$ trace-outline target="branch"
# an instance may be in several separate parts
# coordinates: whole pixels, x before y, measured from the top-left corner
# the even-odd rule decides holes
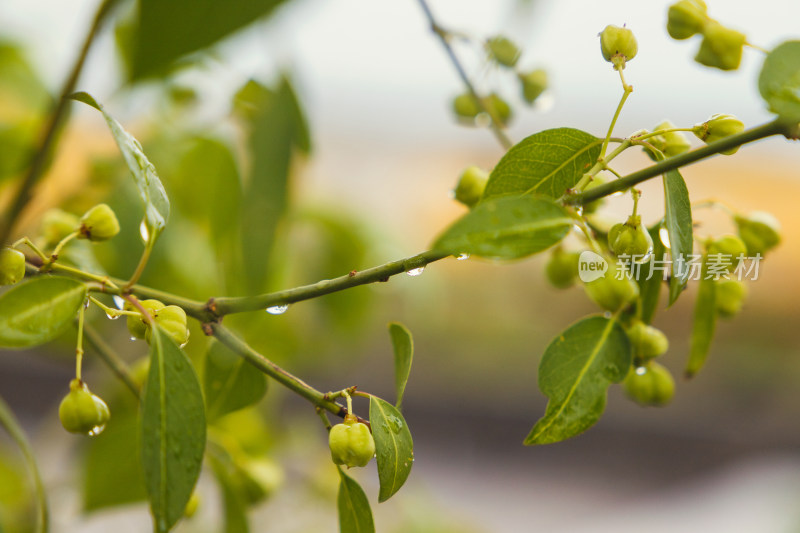
[[[663,160],[651,166],[610,182],[580,193],[565,195],[562,199],[565,204],[576,205],[582,205],[617,192],[623,191],[639,183],[660,175],[666,172],[688,165],[730,149],[774,135],[783,135],[789,138],[796,138],[798,133],[798,125],[786,122],[780,119],[776,120],[725,138],[698,149]]]
[[[0,245],[6,242],[13,228],[14,223],[29,201],[31,196],[31,190],[43,173],[50,154],[56,142],[59,129],[66,117],[68,100],[67,96],[73,92],[92,44],[106,16],[117,0],[104,0],[96,13],[92,24],[77,58],[68,77],[63,85],[59,96],[44,128],[39,146],[32,160],[27,173],[19,187],[9,209],[0,221]]]
[[[327,395],[305,383],[304,381],[289,373],[259,353],[221,324],[217,323],[208,323],[204,325],[204,330],[212,335],[223,344],[242,357],[259,370],[271,378],[277,381],[292,391],[305,398],[317,407],[328,411],[335,415],[343,418],[348,411],[345,407],[329,399]]]
[[[126,364],[106,342],[105,342],[94,328],[88,324],[84,324],[84,335],[86,339],[100,357],[117,377],[124,383],[137,399],[139,398],[139,390],[131,375],[129,367]]]
[[[483,112],[487,113],[491,119],[490,127],[496,138],[503,148],[507,150],[513,146],[513,142],[509,139],[503,130],[500,122],[493,111],[489,108],[478,94],[450,44],[448,39],[449,33],[440,26],[436,21],[426,1],[427,0],[419,0],[419,3],[429,22],[432,30],[439,38],[441,43],[468,91],[476,101]]]
[[[207,305],[208,310],[218,317],[233,313],[261,310],[274,306],[285,305],[317,297],[361,285],[377,282],[385,282],[392,276],[425,266],[430,263],[443,259],[449,255],[440,252],[428,251],[412,257],[391,262],[359,272],[355,272],[330,280],[323,280],[313,284],[277,292],[249,297],[234,297],[212,298]]]

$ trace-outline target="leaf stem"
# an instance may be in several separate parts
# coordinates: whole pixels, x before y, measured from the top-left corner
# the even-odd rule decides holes
[[[15,222],[30,200],[32,188],[40,178],[44,171],[51,152],[56,144],[59,130],[62,123],[66,120],[68,97],[74,90],[91,47],[107,15],[117,0],[104,0],[96,13],[92,24],[74,64],[63,86],[51,112],[42,134],[38,149],[34,155],[27,173],[23,179],[9,208],[0,220],[0,243],[6,242],[13,228]]]
[[[76,378],[78,381],[82,381],[82,361],[84,352],[83,347],[83,336],[86,304],[82,304],[79,308],[78,312],[77,333],[76,360]]]
[[[146,243],[144,250],[135,271],[129,280],[124,286],[124,290],[129,290],[139,279],[143,273],[148,262],[155,243],[154,233],[153,232]]]
[[[4,400],[0,396],[0,426],[4,427],[23,455],[28,468],[33,479],[36,496],[36,533],[46,533],[49,528],[49,516],[46,493],[32,448],[13,413]]]
[[[608,144],[621,111],[628,97],[633,90],[632,86],[626,83],[622,69],[618,69],[623,88],[623,94],[617,107],[609,127],[608,131],[601,148],[600,156],[600,160],[604,159]]]
[[[43,262],[48,259],[47,255],[42,252],[28,237],[24,237],[19,239],[19,240],[12,244],[11,248],[16,248],[21,245],[24,244],[28,246]]]
[[[221,317],[227,314],[259,310],[278,305],[285,305],[317,297],[361,285],[377,282],[387,281],[391,277],[404,272],[425,266],[449,256],[449,254],[436,251],[427,251],[412,257],[391,262],[359,272],[347,274],[330,280],[323,280],[313,284],[286,290],[254,296],[244,297],[232,297],[212,298],[207,305],[209,310],[217,317]]]
[[[133,378],[129,367],[103,339],[99,334],[90,324],[84,324],[84,334],[87,340],[97,354],[109,368],[126,386],[138,399],[140,396],[139,389]]]
[[[725,138],[698,149],[671,157],[638,171],[613,181],[579,193],[568,194],[561,198],[565,204],[574,205],[584,204],[623,190],[674,169],[688,165],[730,149],[742,145],[775,135],[783,135],[789,138],[795,138],[798,134],[798,125],[787,122],[779,118],[759,126]]]
[[[513,143],[504,132],[502,127],[502,123],[491,108],[487,106],[483,99],[480,97],[451,45],[449,41],[450,32],[441,27],[437,22],[426,0],[418,0],[421,7],[431,27],[431,30],[436,34],[458,74],[468,91],[478,104],[482,111],[486,113],[491,119],[490,128],[501,146],[506,150],[510,149],[513,145]]]

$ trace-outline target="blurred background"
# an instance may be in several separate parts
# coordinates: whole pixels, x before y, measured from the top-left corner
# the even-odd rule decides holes
[[[564,443],[526,449],[521,442],[547,404],[537,385],[537,364],[550,339],[594,308],[578,287],[561,292],[547,285],[541,270],[547,255],[511,264],[447,260],[430,265],[420,277],[405,277],[294,305],[282,316],[259,313],[225,319],[266,355],[322,391],[354,386],[393,399],[392,351],[385,323],[402,321],[414,334],[416,353],[403,409],[415,438],[416,463],[406,488],[389,502],[378,505],[375,465],[353,473],[370,495],[378,531],[460,532],[587,531],[800,531],[800,339],[800,280],[795,274],[800,256],[798,146],[774,137],[683,170],[693,201],[715,199],[743,211],[772,211],[783,224],[783,243],[763,264],[741,315],[720,324],[707,367],[692,382],[679,379],[675,401],[664,409],[640,408],[612,386],[604,418],[587,433]],[[290,0],[271,14],[158,78],[134,84],[127,82],[124,37],[134,9],[122,5],[94,46],[77,89],[88,91],[141,141],[173,201],[173,216],[142,283],[195,298],[286,288],[337,276],[421,252],[464,208],[449,198],[460,171],[472,163],[491,169],[504,153],[487,129],[457,124],[449,102],[464,89],[416,2]],[[515,111],[508,133],[515,142],[546,127],[572,126],[602,137],[621,94],[618,76],[599,54],[597,34],[608,24],[627,25],[637,36],[640,52],[624,71],[634,90],[614,130],[620,137],[667,120],[686,128],[716,113],[733,113],[749,126],[771,120],[755,84],[764,53],[746,48],[741,70],[721,73],[692,62],[699,40],[671,41],[665,30],[668,1],[428,0],[441,25],[481,40],[502,32],[522,46],[521,68],[546,68],[551,86],[533,108],[524,105],[514,76],[486,64],[482,47],[459,43],[456,49],[480,89],[503,94]],[[55,414],[73,371],[73,337],[64,340],[29,352],[0,352],[0,391],[30,435],[50,492],[54,532],[144,531],[151,522],[139,489],[124,474],[126,432],[109,429],[91,441],[64,433]],[[8,0],[0,5],[0,201],[5,210],[26,150],[70,66],[97,6],[96,1]],[[237,435],[244,448],[263,459],[277,488],[249,514],[252,532],[336,531],[336,473],[327,455],[326,436],[310,406],[273,385],[257,408],[222,419],[219,431]],[[75,262],[121,277],[129,276],[142,249],[137,230],[142,209],[124,164],[99,114],[74,103],[72,119],[17,233],[35,237],[42,213],[55,206],[79,214],[101,200],[115,207],[124,230],[117,239],[94,247],[96,262],[77,248]],[[259,162],[255,113],[290,93],[305,116],[294,116],[286,207],[277,221],[235,218],[247,200],[212,188],[215,179],[243,185]],[[794,0],[710,1],[710,14],[766,50],[796,36],[800,5]],[[30,487],[18,452],[0,435],[0,532],[24,532]],[[654,324],[668,334],[672,346],[662,361],[679,377],[686,359],[695,289],[692,285],[672,309],[660,310]],[[130,399],[100,362],[88,355],[91,389],[101,391],[120,427],[135,416]],[[208,473],[201,478],[198,516],[179,525],[178,532],[219,531],[222,511],[217,485]],[[128,341],[126,327],[95,312],[92,320],[123,358],[136,367],[148,348]],[[716,235],[734,230],[729,218],[714,210],[696,210],[697,235]],[[663,217],[661,184],[655,180],[642,186],[645,223]],[[630,208],[628,198],[614,198],[602,209],[610,221],[622,220]],[[187,350],[201,367],[206,340],[195,326]],[[642,153],[621,156],[617,169],[625,174],[650,162]],[[307,121],[311,150],[298,132]],[[252,234],[254,251],[237,237]]]

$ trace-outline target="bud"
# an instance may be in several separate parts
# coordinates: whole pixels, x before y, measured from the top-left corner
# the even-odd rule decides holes
[[[752,212],[745,216],[740,215],[736,215],[734,219],[737,226],[739,236],[746,245],[748,256],[753,257],[759,254],[763,256],[768,251],[777,246],[781,242],[781,237],[780,233],[781,229],[780,224],[774,216],[766,212],[757,211]]]
[[[566,289],[573,285],[578,275],[579,261],[580,254],[575,252],[565,252],[561,247],[557,247],[553,251],[545,267],[546,276],[549,282],[555,287],[561,289]]]
[[[77,216],[57,208],[49,209],[43,216],[41,224],[41,233],[47,246],[54,246],[69,235],[80,229],[81,222]]]
[[[497,120],[500,125],[507,125],[512,116],[512,111],[510,106],[505,100],[495,93],[491,93],[484,101],[486,107]]]
[[[149,324],[143,315],[128,315],[126,320],[128,329],[132,336],[139,339],[144,339],[149,328]],[[165,307],[163,303],[157,300],[150,299],[140,301],[141,306],[148,311],[151,316],[156,317],[159,311]],[[130,312],[137,309],[126,301],[124,309]]]
[[[477,166],[469,166],[461,175],[454,191],[454,196],[457,201],[472,209],[480,200],[489,178],[489,173]]]
[[[354,416],[347,414],[343,422],[332,427],[329,434],[329,445],[333,462],[338,465],[354,466],[363,467],[371,460],[375,453],[375,445],[373,437],[369,429],[365,424],[358,422]]]
[[[529,104],[533,104],[536,100],[548,87],[548,77],[546,71],[543,69],[536,69],[526,73],[519,73],[518,78],[521,83],[523,99]]]
[[[649,137],[648,142],[660,151],[667,157],[669,157],[689,151],[691,146],[685,135],[682,132],[672,131]],[[655,132],[662,130],[668,130],[677,128],[674,124],[667,120],[656,126],[653,130]],[[651,159],[656,159],[651,156]]]
[[[674,395],[675,384],[672,376],[666,368],[659,364],[651,361],[644,366],[633,368],[622,383],[625,393],[633,400],[643,406],[663,406],[669,403]]]
[[[625,223],[620,223],[613,225],[608,234],[608,241],[609,247],[614,254],[618,256],[628,256],[637,262],[641,262],[647,259],[653,248],[653,242],[651,237],[642,223],[639,215],[631,215]]]
[[[632,31],[624,27],[620,27],[612,25],[607,25],[600,35],[601,52],[605,60],[613,63],[616,70],[624,69],[626,62],[634,58],[638,50],[638,44]]]
[[[59,417],[63,427],[69,432],[94,436],[102,432],[110,417],[109,409],[103,400],[91,393],[85,383],[78,379],[70,381],[70,392],[62,401],[59,407]]]
[[[626,332],[630,341],[634,357],[639,361],[647,361],[664,354],[668,350],[669,344],[667,337],[663,332],[656,328],[637,320]]]
[[[687,39],[695,34],[703,32],[704,25],[708,19],[706,3],[702,0],[682,0],[668,7],[668,15],[667,30],[670,36],[677,40]]]
[[[715,21],[709,21],[704,28],[704,37],[695,59],[698,63],[723,70],[736,70],[740,65],[743,48],[746,41],[746,36],[740,32],[725,27]]]
[[[189,334],[187,327],[187,318],[185,312],[180,306],[170,305],[158,310],[154,318],[157,325],[170,337],[181,347],[188,342]],[[149,344],[151,339],[151,328],[147,328],[145,332],[145,339]]]
[[[711,241],[707,246],[707,263],[710,265],[716,265],[728,272],[730,272],[747,254],[747,249],[743,241],[736,235],[729,234],[720,237]]]
[[[452,104],[453,106],[453,110],[457,117],[464,119],[473,119],[481,112],[481,108],[476,98],[470,93],[465,93],[455,97]]]
[[[708,144],[722,139],[729,136],[740,133],[744,130],[744,123],[734,116],[729,114],[714,114],[710,119],[703,123],[696,124],[693,128],[693,133],[700,139]],[[738,146],[721,152],[722,154],[731,155],[735,153],[739,148]]]
[[[747,287],[740,281],[732,279],[721,279],[716,282],[715,299],[715,303],[716,309],[719,315],[724,318],[731,318],[740,312],[747,294]]]
[[[2,248],[0,251],[0,285],[11,285],[16,283],[25,277],[25,255],[20,251],[10,248]]]
[[[516,64],[521,54],[520,49],[509,39],[503,36],[497,36],[492,38],[488,41],[486,46],[491,58],[501,65],[508,67],[514,67]]]
[[[98,204],[85,213],[80,220],[80,238],[85,238],[91,241],[96,242],[108,240],[118,234],[120,230],[119,223],[112,209],[106,204]]]
[[[630,278],[624,268],[615,261],[608,261],[609,268],[602,277],[583,284],[588,297],[602,308],[608,311],[614,312],[633,303],[639,297],[639,285]]]

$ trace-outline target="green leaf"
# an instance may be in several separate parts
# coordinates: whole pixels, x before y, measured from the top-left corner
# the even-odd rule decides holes
[[[0,295],[0,348],[22,348],[40,345],[53,339],[66,330],[75,318],[80,307],[84,303],[87,293],[86,285],[78,281],[61,277],[38,277],[14,287]]]
[[[170,212],[170,204],[165,190],[156,172],[155,168],[145,155],[139,142],[131,135],[112,117],[105,110],[92,96],[84,92],[79,92],[69,96],[74,100],[80,101],[100,111],[109,127],[113,137],[122,154],[138,188],[141,199],[145,207],[145,216],[144,220],[148,231],[148,238],[147,243],[151,245],[166,226]]]
[[[543,131],[528,137],[510,149],[498,163],[492,172],[483,194],[484,199],[502,195],[532,193],[557,198],[563,195],[568,188],[573,187],[588,170],[596,163],[600,153],[602,140],[580,130],[569,128],[558,128]]]
[[[337,501],[339,517],[340,533],[374,533],[375,529],[372,514],[367,497],[360,485],[353,479],[344,473],[340,467],[337,467],[340,475],[340,483]]]
[[[369,412],[371,429],[375,442],[377,463],[380,487],[379,492],[379,502],[385,502],[402,487],[409,475],[414,462],[413,441],[408,425],[399,410],[387,402],[375,396],[371,396]]]
[[[578,435],[596,423],[604,411],[608,387],[623,380],[631,366],[632,358],[631,350],[627,336],[616,320],[593,315],[574,324],[552,341],[546,350],[539,368],[539,387],[549,399],[545,414],[536,424],[523,442],[527,445],[553,443]]]
[[[768,54],[764,62],[758,81],[760,94],[764,98],[772,112],[791,121],[800,121],[800,41],[789,41],[781,44]]]
[[[38,467],[36,463],[34,452],[28,441],[22,428],[11,410],[0,396],[0,427],[3,427],[20,450],[24,457],[28,469],[33,480],[36,496],[36,512],[35,529],[29,529],[38,533],[46,533],[49,528],[49,515],[47,501],[47,497]]]
[[[167,532],[183,514],[200,472],[206,440],[206,424],[202,394],[194,368],[184,353],[159,326],[152,330],[150,356],[150,369],[142,400],[141,411],[141,451],[145,482],[149,496],[157,533]]]
[[[133,51],[133,77],[137,78],[158,73],[184,55],[206,47],[273,10],[282,0],[228,0],[224,2],[213,0],[139,0],[138,28]]]
[[[211,421],[221,416],[256,403],[263,397],[267,389],[266,376],[223,344],[213,340],[207,351],[204,374],[204,387],[207,409],[207,419]]]
[[[254,121],[250,141],[250,148],[253,155],[252,172],[245,188],[242,215],[242,230],[244,265],[248,289],[251,293],[263,291],[269,272],[269,265],[277,229],[286,212],[288,200],[288,187],[293,147],[297,146],[295,139],[306,127],[299,112],[299,104],[289,81],[283,78],[278,88],[268,101],[266,106]]]
[[[695,304],[692,331],[690,339],[690,348],[689,357],[685,371],[686,377],[693,377],[704,365],[709,353],[716,326],[717,313],[716,306],[716,284],[713,278],[706,279],[706,271],[703,267]]]
[[[665,225],[669,235],[672,275],[670,280],[669,305],[673,304],[684,289],[688,281],[689,271],[688,263],[693,251],[693,227],[690,197],[684,180],[678,170],[671,170],[664,174],[663,180],[665,195]]]
[[[648,229],[653,242],[653,260],[642,264],[638,274],[637,280],[640,290],[640,297],[638,301],[638,309],[639,317],[645,324],[650,324],[656,312],[664,278],[664,273],[662,269],[666,267],[667,251],[660,237],[661,222]]]
[[[549,199],[530,196],[514,196],[489,199],[483,201],[448,228],[432,245],[435,250],[455,255],[465,253],[487,258],[506,259],[518,259],[541,251],[559,242],[569,231],[574,222],[565,210]]]
[[[389,324],[389,331],[394,349],[395,371],[395,381],[397,397],[396,406],[399,410],[401,408],[404,391],[408,380],[413,359],[413,340],[410,332],[404,325],[394,322]]]

